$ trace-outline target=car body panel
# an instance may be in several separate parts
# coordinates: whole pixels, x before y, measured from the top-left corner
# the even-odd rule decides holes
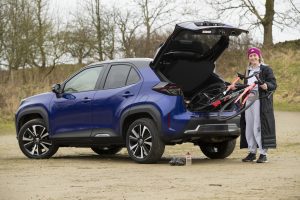
[[[75,93],[71,93],[63,94],[60,98],[55,97],[52,102],[52,107],[51,112],[53,117],[52,120],[52,124],[51,137],[86,137],[90,136],[91,131],[93,127],[92,120],[92,107],[91,105],[95,95],[96,91],[87,91],[85,92]]]
[[[49,124],[50,120],[50,116],[51,114],[49,108],[50,108],[50,104],[55,95],[53,92],[47,92],[40,94],[36,95],[23,99],[20,103],[20,105],[15,114],[16,130],[17,134],[21,127],[20,128],[19,122],[27,115],[34,113],[39,115],[45,119],[46,119],[46,124],[49,130],[50,126]]]
[[[125,61],[135,66],[141,77],[141,79],[138,83],[120,88],[101,90],[97,90],[71,94],[64,94],[58,96],[51,92],[44,94],[28,98],[23,102],[16,115],[16,122],[22,116],[23,110],[33,106],[42,106],[49,120],[49,133],[53,139],[58,139],[60,144],[71,146],[88,146],[94,144],[125,144],[122,136],[125,130],[122,130],[122,124],[125,119],[138,112],[146,112],[150,114],[155,121],[160,131],[160,135],[166,144],[171,143],[178,143],[186,141],[191,141],[202,137],[189,134],[184,134],[185,131],[194,129],[201,124],[219,124],[216,118],[218,112],[192,112],[186,109],[183,96],[171,96],[154,91],[152,88],[161,81],[154,71],[149,65],[151,61],[148,59],[140,60],[136,63],[129,59]],[[230,133],[214,131],[213,126],[211,126],[211,137],[218,134],[230,137]],[[122,96],[127,91],[135,95],[126,98]],[[88,96],[92,100],[88,102],[84,102],[84,98]],[[38,101],[40,105],[34,103]],[[191,126],[190,121],[194,121]],[[104,137],[98,135],[104,134]]]

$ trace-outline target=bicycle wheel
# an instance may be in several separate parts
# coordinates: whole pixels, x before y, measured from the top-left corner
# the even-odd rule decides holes
[[[218,113],[218,120],[223,121],[225,121],[233,118],[240,114],[249,108],[259,97],[258,91],[254,90],[251,90],[246,97],[247,99],[247,103],[245,103],[246,105],[243,104],[239,102],[235,103],[234,103],[238,97],[238,96],[231,99],[222,107]],[[236,112],[232,111],[228,111],[227,108],[231,106],[233,104],[234,104]]]
[[[217,96],[222,94],[226,87],[224,83],[216,83],[209,86],[202,90],[192,97],[189,105],[190,109],[195,110],[201,110],[203,109],[211,106],[212,99]]]

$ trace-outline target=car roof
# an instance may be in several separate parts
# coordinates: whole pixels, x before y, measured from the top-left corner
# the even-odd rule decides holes
[[[119,59],[107,60],[99,62],[92,63],[87,66],[87,67],[91,67],[97,65],[106,64],[123,63],[130,63],[136,66],[137,67],[141,68],[142,67],[149,67],[150,62],[154,60],[150,58],[122,58],[124,59]]]

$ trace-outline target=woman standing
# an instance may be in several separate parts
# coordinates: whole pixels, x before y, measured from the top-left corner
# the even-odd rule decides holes
[[[248,148],[249,154],[241,161],[246,162],[251,162],[256,160],[257,146],[259,149],[259,157],[256,162],[259,163],[263,163],[268,162],[267,157],[267,152],[268,148],[276,148],[276,144],[275,123],[273,105],[273,96],[271,92],[275,90],[277,86],[275,77],[271,68],[262,62],[262,57],[260,49],[256,48],[249,48],[248,53],[249,66],[247,67],[246,74],[247,76],[251,76],[254,72],[260,71],[259,77],[265,83],[253,89],[259,90],[259,99],[242,114],[240,123],[241,127],[241,135],[240,148]],[[255,76],[246,80],[245,79],[245,84],[251,84],[255,81],[257,81]]]

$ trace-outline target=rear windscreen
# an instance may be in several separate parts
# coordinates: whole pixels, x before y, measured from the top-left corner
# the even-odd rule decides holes
[[[186,31],[181,31],[173,40],[170,50],[177,51],[188,51],[197,52],[203,54],[205,54],[215,46],[221,38],[223,36],[219,35],[213,35],[196,32],[188,31],[184,30]]]

